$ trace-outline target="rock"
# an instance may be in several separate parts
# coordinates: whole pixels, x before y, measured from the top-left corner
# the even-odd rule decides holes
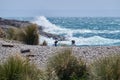
[[[24,21],[12,20],[0,18],[0,25],[8,25],[16,27],[21,27],[30,25],[32,23],[27,22],[29,21]]]
[[[8,44],[2,44],[2,47],[14,47],[14,45]]]
[[[18,28],[27,26],[33,24],[33,23],[28,22],[30,21],[25,21],[13,20],[0,18],[0,28],[5,29],[3,30],[7,30],[9,28],[13,27],[17,27]],[[43,31],[43,27],[38,25],[38,30],[39,28],[40,35],[50,38],[56,39],[60,41],[66,40],[64,36],[62,36],[54,34],[48,33]]]
[[[28,55],[25,56],[27,57],[35,57],[37,55],[30,54]]]
[[[44,32],[40,30],[39,34],[40,32],[40,35],[50,38],[53,38],[55,41],[57,39],[59,41],[63,41],[67,39],[63,36],[58,35],[49,33]]]
[[[27,50],[22,50],[19,52],[23,53],[27,53],[30,52],[30,49],[25,49]]]

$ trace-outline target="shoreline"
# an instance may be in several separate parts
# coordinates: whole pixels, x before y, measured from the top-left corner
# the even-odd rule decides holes
[[[52,46],[48,46],[32,45],[27,45],[12,41],[10,42],[8,42],[4,40],[0,39],[0,60],[1,62],[7,59],[10,55],[14,55],[18,53],[19,54],[24,57],[26,57],[28,55],[33,55],[29,57],[30,61],[31,62],[35,63],[38,67],[39,68],[45,68],[45,67],[47,64],[47,60],[54,55],[56,55],[58,51],[65,50],[63,49],[68,48],[72,49],[73,55],[74,55],[78,58],[82,58],[84,60],[89,64],[91,62],[95,59],[100,57],[109,55],[114,54],[120,54],[120,46],[91,46],[75,47],[76,46],[72,47],[66,47],[60,46],[56,47]],[[2,44],[11,44],[15,46],[13,47],[2,47]],[[19,51],[23,50],[27,50],[25,49],[30,49],[30,52],[26,53],[22,53]]]
[[[19,28],[27,26],[34,24],[35,24],[37,23],[33,23],[29,21],[24,21],[12,19],[7,19],[0,17],[0,28],[3,28],[1,29],[6,30],[12,27]],[[53,40],[58,39],[60,41],[66,40],[67,39],[63,36],[59,36],[61,35],[54,34],[47,32],[46,32],[43,30],[44,26],[37,25],[39,32],[39,34],[45,37],[55,39]]]

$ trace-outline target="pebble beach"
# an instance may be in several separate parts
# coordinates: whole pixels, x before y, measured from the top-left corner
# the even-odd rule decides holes
[[[72,51],[73,55],[74,55],[78,58],[82,58],[84,60],[88,63],[89,63],[96,59],[97,58],[99,58],[103,56],[107,56],[113,54],[120,54],[120,46],[91,46],[77,47],[73,46],[67,47],[62,46],[64,47],[58,46],[59,47],[49,46],[42,46],[38,45],[36,46],[32,45],[28,45],[22,44],[18,42],[11,41],[0,39],[0,62],[2,62],[8,58],[8,57],[12,55],[19,54],[24,57],[27,57],[25,56],[29,55],[30,62],[32,62],[38,66],[40,68],[45,68],[45,67],[47,64],[48,59],[54,55],[58,54],[58,52],[64,50],[66,48],[70,48]],[[13,47],[4,47],[1,45],[6,44],[13,45]],[[21,50],[26,50],[29,49],[30,51],[31,52],[21,53]]]

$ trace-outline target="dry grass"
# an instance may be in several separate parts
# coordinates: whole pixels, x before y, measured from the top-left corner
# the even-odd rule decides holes
[[[17,40],[22,42],[26,44],[33,45],[38,45],[39,43],[39,35],[37,25],[33,24],[22,28],[18,28],[12,27],[14,28],[9,28],[7,31],[7,39],[13,40]]]
[[[91,76],[91,80],[120,80],[120,55],[111,55],[107,57],[104,57],[95,61],[91,66],[91,73],[90,71],[91,75],[90,78]]]
[[[39,43],[39,35],[37,25],[33,24],[34,25],[30,25],[21,29],[21,31],[18,36],[19,36],[19,40],[23,41],[25,44],[34,45],[38,45]]]
[[[19,29],[14,27],[10,28],[6,31],[7,35],[7,39],[13,40],[17,40],[18,36]]]
[[[69,50],[65,50],[58,53],[59,54],[51,58],[48,64],[48,70],[53,72],[49,72],[54,74],[54,75],[56,74],[55,78],[57,76],[59,80],[87,80],[88,73],[86,65],[86,63],[82,60],[81,59],[79,60],[75,57],[72,55],[72,51],[68,49]],[[48,74],[51,75],[52,77],[52,74]]]
[[[0,38],[5,38],[6,36],[6,35],[5,31],[1,28],[0,29]]]
[[[4,63],[0,64],[0,80],[40,80],[41,79],[42,80],[43,76],[43,74],[41,70],[37,69],[37,67],[35,65],[31,64],[25,59],[24,59],[21,57],[17,55],[18,56],[12,56],[7,59]]]

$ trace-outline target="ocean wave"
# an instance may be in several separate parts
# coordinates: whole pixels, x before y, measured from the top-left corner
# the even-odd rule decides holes
[[[73,33],[71,34],[76,33],[97,33],[95,34],[100,33],[109,33],[107,34],[112,33],[120,33],[120,30],[95,30],[83,29],[79,29],[75,30],[77,29],[73,29],[61,28],[61,27],[56,25],[52,23],[44,16],[40,16],[36,18],[35,21],[32,22],[35,23],[39,25],[43,26],[45,32],[48,32],[58,34],[63,34],[64,33],[69,34]]]
[[[43,29],[46,33],[47,32],[55,34],[60,34],[58,35],[63,34],[68,38],[68,41],[62,41],[59,43],[64,44],[69,44],[69,45],[71,44],[71,40],[75,40],[77,45],[103,45],[107,44],[106,45],[108,44],[119,43],[120,41],[119,39],[111,39],[105,38],[98,36],[92,36],[87,38],[81,37],[74,37],[73,34],[79,33],[83,34],[88,33],[92,33],[96,34],[103,33],[108,34],[113,33],[111,34],[120,33],[120,30],[112,30],[114,31],[106,30],[95,30],[81,29],[73,29],[61,28],[61,27],[56,25],[52,23],[44,16],[40,16],[36,18],[35,21],[32,22],[35,23],[39,25],[43,26]],[[53,39],[43,38],[42,37],[42,41],[45,40],[49,42],[50,44],[54,43],[54,40]]]
[[[58,44],[64,44],[71,45],[71,40],[75,40],[76,45],[108,45],[118,43],[120,43],[120,40],[115,39],[117,40],[113,39],[104,38],[99,36],[94,36],[92,37],[87,38],[81,37],[70,37],[69,40],[65,41],[59,41]],[[48,38],[41,36],[40,40],[41,44],[44,40],[48,42],[48,45],[53,45],[54,44],[54,40],[52,38]]]
[[[81,37],[77,38],[73,38],[73,40],[76,40],[76,44],[81,45],[107,45],[120,42],[120,40],[116,39],[111,39],[105,38],[98,36],[94,36],[87,38]]]

